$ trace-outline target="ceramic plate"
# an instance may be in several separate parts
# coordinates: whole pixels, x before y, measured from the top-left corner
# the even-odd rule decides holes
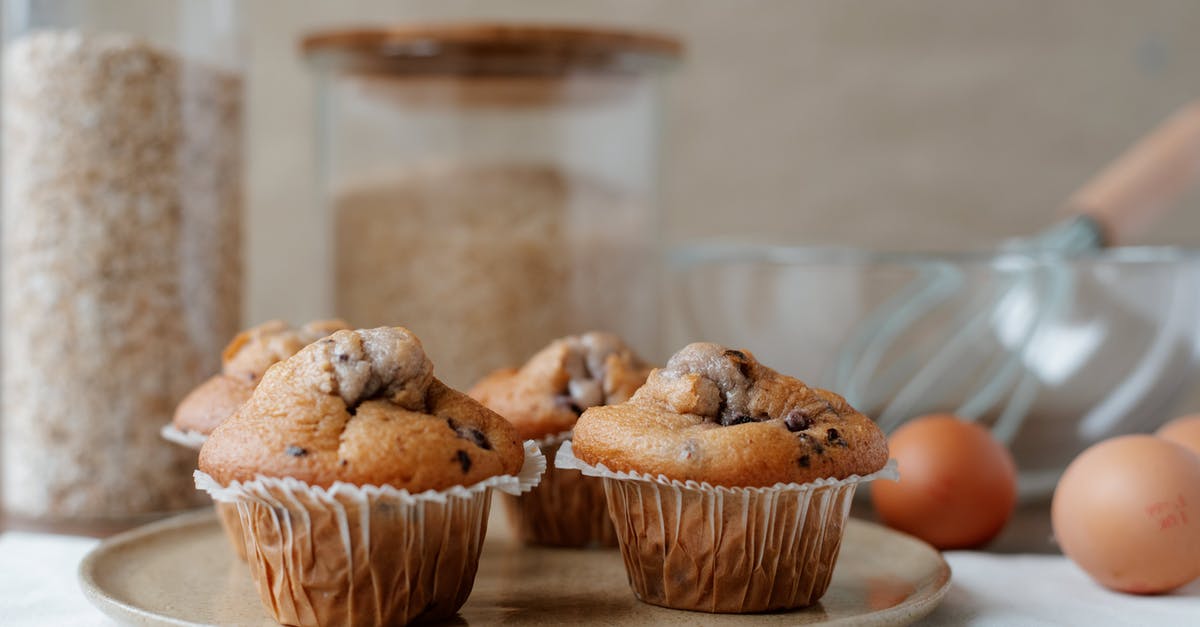
[[[920,541],[873,524],[850,519],[831,586],[818,605],[791,612],[760,615],[713,615],[671,610],[638,602],[629,589],[619,551],[523,548],[512,540],[504,520],[493,514],[474,590],[460,614],[462,624],[697,624],[805,624],[840,621],[857,625],[906,625],[932,612],[949,587],[950,569],[939,553]],[[133,625],[186,625],[265,626],[275,624],[262,608],[247,569],[234,556],[213,513],[198,512],[155,523],[112,538],[98,545],[83,561],[79,570],[84,591],[91,602],[117,621]]]

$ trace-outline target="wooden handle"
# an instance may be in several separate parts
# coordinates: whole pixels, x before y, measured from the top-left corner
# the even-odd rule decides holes
[[[1104,231],[1106,245],[1121,245],[1136,236],[1168,210],[1200,177],[1200,102],[1196,102],[1177,112],[1122,155],[1071,197],[1065,209],[1073,214],[1084,213],[1097,220]]]

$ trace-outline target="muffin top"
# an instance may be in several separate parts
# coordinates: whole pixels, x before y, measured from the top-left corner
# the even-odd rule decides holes
[[[273,320],[240,332],[225,348],[222,353],[223,371],[207,380],[187,395],[176,408],[172,423],[178,430],[209,434],[219,424],[231,415],[247,400],[269,367],[293,355],[305,346],[336,331],[350,328],[341,320],[314,321],[295,329],[282,320]]]
[[[412,492],[469,485],[497,475],[518,473],[525,457],[515,429],[499,415],[433,377],[433,368],[418,339],[403,327],[335,332],[268,370],[249,400],[231,417],[215,429],[200,451],[199,468],[221,484],[254,479],[257,475],[294,478],[322,488],[339,481],[359,485],[386,485]]]
[[[339,319],[314,321],[296,328],[281,320],[269,321],[241,332],[228,344],[222,353],[222,374],[255,384],[260,380],[271,366],[294,355],[306,346],[337,331],[351,329],[347,323]]]
[[[494,372],[477,383],[469,392],[471,396],[510,421],[523,439],[536,439],[572,430],[582,411],[591,407],[626,402],[645,381],[650,370],[617,335],[601,332],[590,332],[556,340],[536,354],[520,369],[504,369]]]
[[[630,471],[732,487],[758,487],[786,483],[805,483],[823,478],[843,478],[875,472],[886,464],[888,455],[885,437],[874,422],[848,405],[843,398],[831,392],[810,387],[758,363],[748,351],[731,350],[713,343],[693,343],[673,356],[665,368],[655,370],[627,403],[585,410],[574,429],[574,455],[588,464],[602,464],[615,471]]]
[[[255,386],[243,380],[223,374],[216,374],[188,393],[176,408],[172,423],[178,430],[206,435],[210,434],[215,427],[234,413],[252,394]]]

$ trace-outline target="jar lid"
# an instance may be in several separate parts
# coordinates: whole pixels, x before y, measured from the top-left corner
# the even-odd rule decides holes
[[[303,38],[300,49],[315,65],[352,73],[430,74],[480,76],[555,76],[579,72],[627,74],[644,72],[671,66],[682,55],[682,45],[678,39],[662,34],[616,29],[533,24],[464,23],[460,24],[416,24],[377,28],[358,28],[318,31]]]

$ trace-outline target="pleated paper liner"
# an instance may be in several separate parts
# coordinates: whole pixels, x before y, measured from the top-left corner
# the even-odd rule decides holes
[[[492,489],[513,495],[527,492],[537,484],[547,465],[535,442],[525,442],[525,458],[520,474],[494,477],[470,486],[414,494],[386,486],[358,486],[338,482],[328,488],[316,487],[294,479],[259,477],[252,481],[221,486],[201,470],[195,473],[197,487],[208,492],[217,502],[236,504],[244,534],[251,572],[262,602],[277,622],[289,625],[389,625],[452,617],[465,602],[472,588],[485,533]]]
[[[588,477],[574,469],[556,469],[549,463],[541,483],[528,493],[516,496],[504,495],[502,501],[509,520],[518,538],[527,544],[562,547],[586,547],[609,548],[618,546],[615,532],[607,507],[603,479]],[[567,431],[542,438],[536,441],[547,460],[552,460],[560,446],[571,438],[572,432]]]
[[[207,435],[201,433],[196,431],[186,430],[180,430],[172,424],[166,424],[160,430],[160,436],[167,441],[198,451],[207,439]]]
[[[670,608],[723,613],[749,613],[805,607],[818,601],[828,588],[854,493],[859,484],[876,479],[897,477],[894,460],[873,474],[754,488],[734,488],[630,472],[615,472],[602,465],[589,465],[574,456],[569,440],[561,445],[554,460],[558,469],[573,469],[604,480],[608,505],[632,589],[641,601]]]

